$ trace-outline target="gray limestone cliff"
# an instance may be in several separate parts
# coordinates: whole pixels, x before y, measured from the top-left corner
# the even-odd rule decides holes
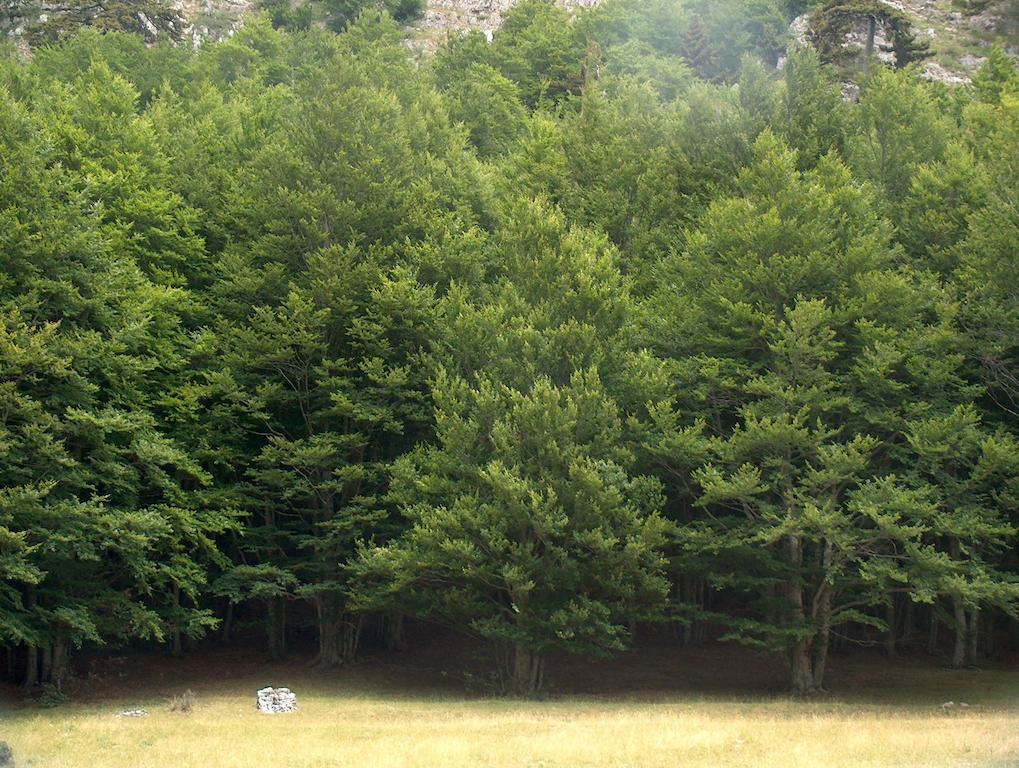
[[[257,0],[0,0],[0,36],[11,36],[23,45],[58,39],[85,23],[105,29],[123,29],[141,34],[149,42],[165,37],[193,45],[230,36],[243,22],[245,16],[258,8]],[[934,56],[922,65],[927,78],[953,84],[965,83],[984,60],[984,53],[994,39],[1005,38],[1008,52],[1019,57],[1019,44],[1016,40],[1016,6],[1019,0],[980,0],[978,13],[964,14],[953,0],[884,0],[888,5],[910,16],[918,33],[930,41]],[[502,15],[519,0],[427,0],[423,15],[409,29],[408,44],[427,53],[435,50],[449,35],[475,29],[490,36],[501,25]],[[789,37],[806,41],[807,20],[805,16],[793,22]],[[556,0],[565,7],[572,10],[597,5],[601,0]],[[848,37],[847,45],[858,44],[865,31],[857,30]]]

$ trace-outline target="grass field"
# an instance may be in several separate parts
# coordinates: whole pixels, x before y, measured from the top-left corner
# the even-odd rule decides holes
[[[867,766],[1019,767],[1019,670],[949,672],[929,663],[842,662],[832,681],[845,690],[822,700],[795,701],[772,689],[780,680],[771,668],[756,670],[756,659],[715,652],[674,660],[663,652],[596,667],[563,667],[561,688],[572,692],[539,703],[468,696],[450,673],[395,663],[379,663],[317,675],[295,663],[271,669],[223,659],[174,663],[167,660],[93,688],[90,700],[50,710],[15,704],[8,698],[0,715],[0,737],[14,748],[17,767],[88,768],[208,768],[278,766],[437,767],[648,766],[863,768]],[[289,684],[299,695],[300,713],[266,717],[254,711],[253,692],[266,683]],[[168,711],[167,698],[187,688],[196,690],[196,706],[190,714]],[[117,717],[119,711],[139,706],[150,711],[145,718]],[[745,691],[731,684],[748,677],[739,671],[754,669]],[[968,708],[942,708],[948,699],[969,704]]]

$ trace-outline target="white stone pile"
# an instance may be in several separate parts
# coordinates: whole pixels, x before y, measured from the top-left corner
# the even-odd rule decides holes
[[[288,688],[283,687],[279,688],[267,687],[257,691],[257,708],[262,712],[268,714],[275,714],[295,712],[297,708],[296,695]]]

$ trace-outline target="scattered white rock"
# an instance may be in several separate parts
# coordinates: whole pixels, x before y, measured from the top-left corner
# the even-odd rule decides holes
[[[139,11],[136,16],[152,37],[155,38],[159,36],[159,28],[149,19],[147,15]]]
[[[970,78],[962,74],[952,71],[935,61],[929,60],[924,63],[923,77],[934,82],[941,82],[952,86],[965,85],[971,82]]]
[[[811,14],[805,13],[794,19],[790,26],[790,32],[794,40],[799,44],[805,46],[810,45],[809,36]]]
[[[949,701],[942,704],[941,707],[944,710],[952,710],[962,708],[970,708],[970,705],[968,703],[962,702],[957,703],[953,701]]]
[[[256,697],[257,709],[266,714],[275,714],[297,712],[297,707],[296,695],[288,688],[283,687],[279,688],[267,687],[257,691]]]
[[[131,710],[126,710],[118,713],[117,717],[144,717],[148,716],[147,710],[143,709],[135,709]]]
[[[973,55],[974,54],[965,54],[960,59],[961,65],[967,70],[972,71],[976,71],[983,65],[987,58]]]
[[[434,52],[441,41],[449,36],[453,36],[475,30],[479,31],[489,40],[501,24],[504,16],[519,0],[427,0],[422,17],[413,24],[422,33],[411,37],[408,42],[411,48],[428,53]],[[555,0],[558,4],[570,11],[597,6],[601,0]]]

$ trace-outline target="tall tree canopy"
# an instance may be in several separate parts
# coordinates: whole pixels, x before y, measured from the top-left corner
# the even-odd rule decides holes
[[[162,645],[178,656],[256,628],[273,659],[305,650],[323,667],[355,662],[371,642],[400,647],[403,616],[444,623],[495,650],[494,678],[503,689],[532,694],[548,683],[559,654],[605,655],[633,645],[636,629],[673,623],[682,642],[735,641],[780,655],[798,694],[824,688],[833,646],[880,645],[890,654],[924,650],[960,667],[1001,653],[1017,640],[1019,486],[1018,73],[1004,46],[993,47],[971,86],[951,90],[923,81],[914,68],[871,63],[857,101],[842,98],[842,38],[860,20],[890,27],[898,65],[925,55],[903,13],[869,2],[611,0],[570,13],[551,0],[517,2],[495,33],[452,36],[432,58],[409,52],[404,26],[419,4],[388,2],[270,3],[226,41],[193,49],[127,35],[116,3],[28,59],[0,57],[0,636],[4,675],[31,688],[65,679],[81,646]],[[789,19],[812,8],[819,51],[786,48]]]

